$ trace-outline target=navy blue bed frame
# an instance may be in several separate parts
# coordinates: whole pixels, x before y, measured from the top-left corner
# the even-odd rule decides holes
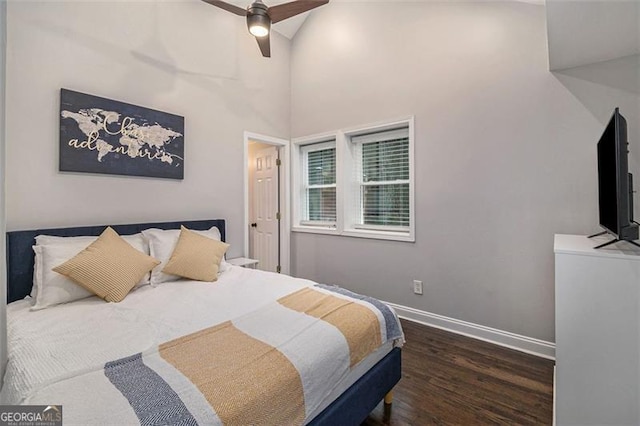
[[[359,425],[397,383],[401,376],[401,352],[399,348],[395,348],[380,361],[330,405],[309,423],[314,426],[325,425],[339,426]],[[44,229],[7,232],[6,238],[7,264],[7,303],[22,299],[30,293],[33,281],[34,254],[32,248],[35,243],[35,237],[41,234],[59,236],[99,236],[108,225]],[[221,238],[225,242],[225,219],[208,220],[112,225],[110,226],[121,235],[131,235],[150,228],[169,229],[179,229],[181,224],[190,229],[205,230],[215,226],[220,230]]]

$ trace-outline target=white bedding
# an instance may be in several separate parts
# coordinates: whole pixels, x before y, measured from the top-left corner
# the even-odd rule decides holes
[[[30,311],[31,301],[27,299],[12,303],[7,307],[9,360],[3,387],[0,393],[0,404],[71,404],[71,401],[40,401],[38,395],[46,386],[78,372],[95,370],[110,361],[148,350],[162,343],[192,332],[244,315],[297,290],[314,285],[311,281],[239,267],[231,267],[214,283],[187,281],[168,282],[156,287],[147,286],[136,289],[120,303],[107,303],[95,297],[38,311]],[[364,360],[336,386],[326,400],[309,419],[318,414],[371,367],[392,349],[392,345],[388,344]],[[65,407],[65,423],[74,424],[71,406]],[[238,298],[239,291],[243,298]]]

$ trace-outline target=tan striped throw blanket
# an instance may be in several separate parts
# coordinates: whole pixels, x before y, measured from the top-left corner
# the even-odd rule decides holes
[[[125,397],[141,424],[223,425],[300,425],[309,420],[308,415],[316,410],[338,381],[363,359],[387,342],[403,343],[403,335],[395,313],[381,302],[335,287],[318,285],[297,291],[246,315],[162,344],[154,350],[107,363],[103,372],[111,384]]]

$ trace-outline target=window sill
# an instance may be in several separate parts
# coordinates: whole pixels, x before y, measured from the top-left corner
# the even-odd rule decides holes
[[[364,229],[349,229],[340,231],[335,228],[316,226],[292,226],[292,232],[319,234],[350,237],[363,238],[408,242],[415,242],[415,236],[407,232],[399,232]]]
[[[317,234],[340,235],[340,233],[335,227],[319,226],[304,226],[293,226],[291,230],[294,232],[310,233]]]
[[[346,229],[340,235],[353,237],[364,238],[387,240],[399,241],[406,242],[415,242],[415,236],[408,232],[386,231],[382,230],[362,229],[357,229],[354,228],[350,229]]]

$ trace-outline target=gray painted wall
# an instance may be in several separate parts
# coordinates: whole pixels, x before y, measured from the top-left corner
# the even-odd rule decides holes
[[[7,116],[7,225],[10,230],[38,227],[220,217],[227,219],[231,256],[243,254],[243,134],[244,130],[287,138],[290,130],[290,88],[289,65],[290,41],[277,34],[273,34],[271,59],[262,59],[255,41],[248,33],[243,19],[198,1],[184,2],[10,2],[8,9]],[[173,113],[185,116],[185,181],[65,173],[58,172],[59,91],[62,87]]]
[[[5,68],[6,46],[6,3],[0,0],[0,233],[3,237],[0,240],[0,259],[5,259],[5,149]],[[5,263],[0,261],[0,324],[6,324],[6,305],[4,302],[6,299],[6,276]],[[0,329],[0,388],[4,375],[7,352],[6,337],[7,329],[3,325]]]
[[[640,53],[639,23],[638,15],[640,10],[638,1],[620,1],[598,0],[583,1],[545,0],[550,69],[557,70],[581,66],[638,54]]]
[[[634,175],[636,191],[640,186],[638,179],[640,175],[640,54],[563,70],[554,72],[554,76],[590,111],[593,116],[603,123],[607,122],[612,112],[612,106],[619,106],[622,113],[627,120],[630,149],[629,164],[630,170]],[[636,197],[634,206],[636,220],[640,215],[640,200]]]
[[[299,233],[292,234],[292,268],[295,275],[338,285],[394,303],[543,340],[554,341],[554,281],[553,234],[558,233],[587,234],[597,230],[596,143],[614,106],[620,103],[629,120],[638,120],[636,95],[581,80],[575,92],[548,70],[544,6],[517,2],[375,2],[364,8],[359,3],[331,3],[310,16],[292,44],[292,138],[414,114],[416,134],[416,243],[405,243]],[[424,280],[424,296],[412,294],[412,279]],[[581,97],[598,98],[598,111],[584,103]],[[640,158],[640,148],[636,143],[631,152]]]

